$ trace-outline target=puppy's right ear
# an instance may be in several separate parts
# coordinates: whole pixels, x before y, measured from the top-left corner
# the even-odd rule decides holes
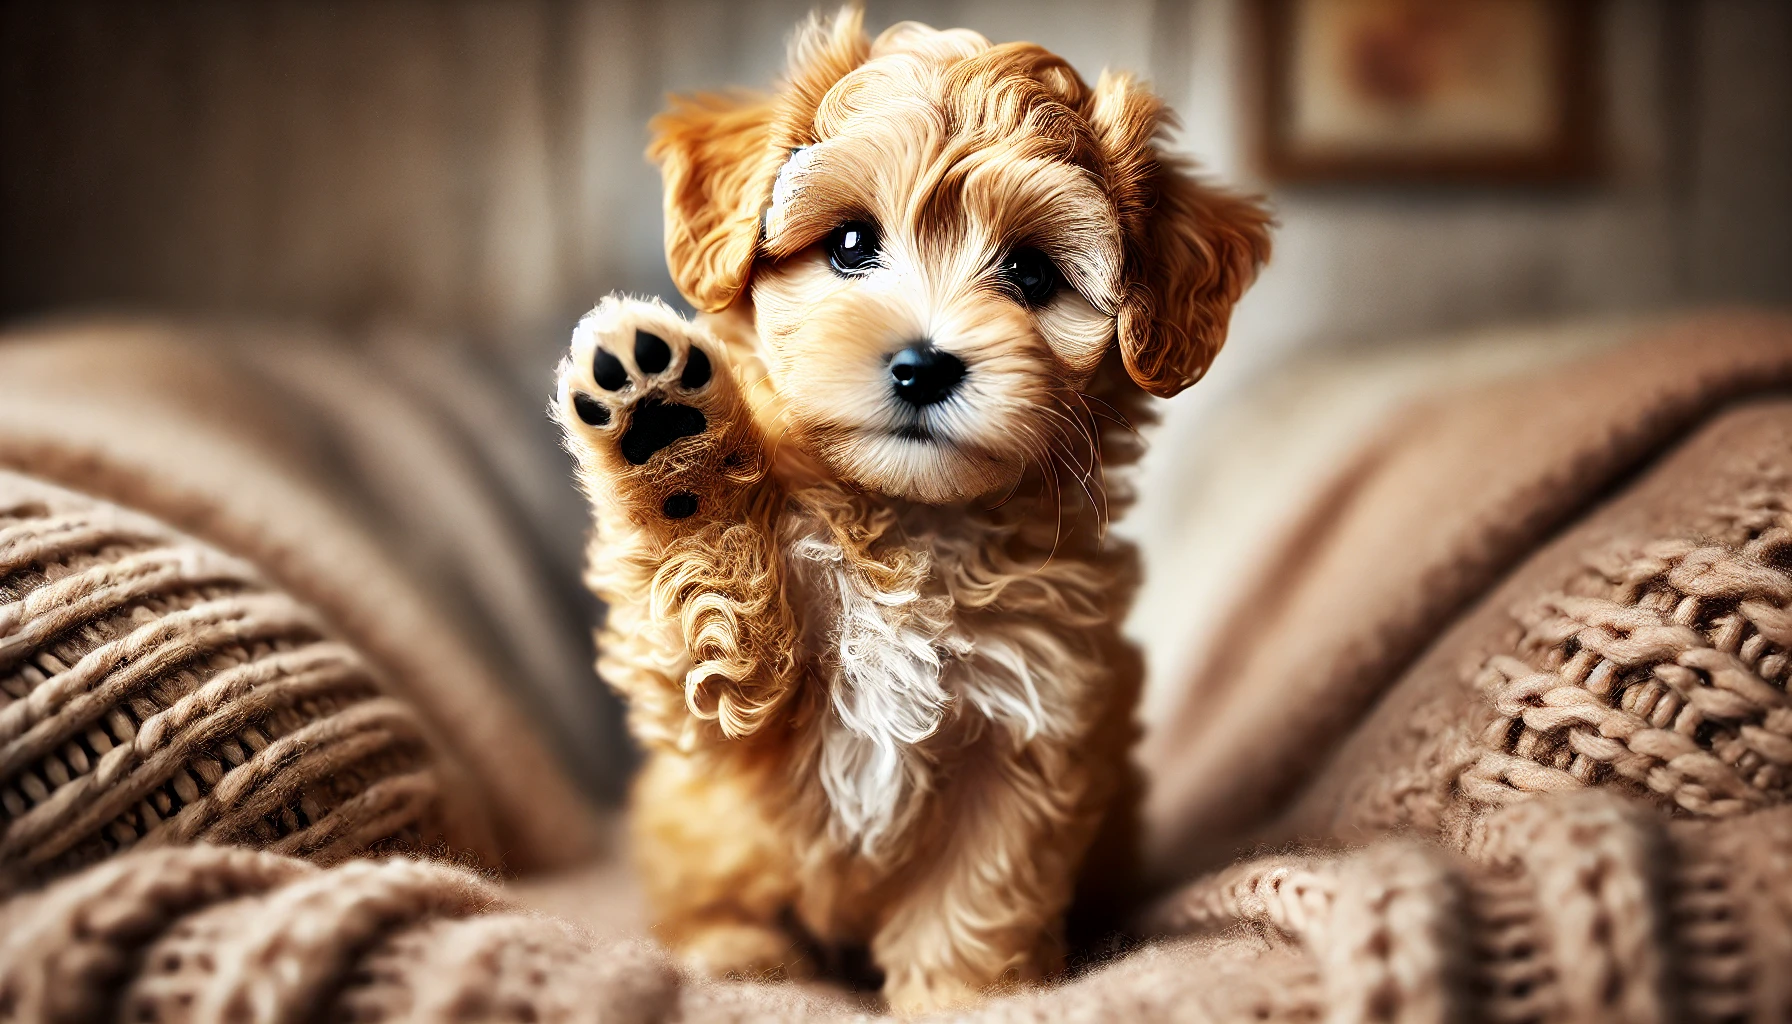
[[[660,165],[664,189],[665,245],[669,271],[680,292],[699,309],[715,313],[731,304],[746,284],[758,242],[759,216],[780,164],[780,154],[773,144],[772,127],[776,105],[769,97],[704,95],[674,98],[670,109],[650,121],[652,137],[647,156]]]
[[[809,133],[817,107],[834,83],[865,60],[869,52],[860,10],[850,6],[828,20],[812,14],[791,40],[787,76],[776,96],[733,94],[673,98],[670,109],[650,121],[651,142],[646,154],[661,167],[664,190],[666,256],[671,275],[680,292],[702,311],[717,312],[734,303],[748,283],[759,240],[760,220],[778,173],[794,148],[812,143]]]

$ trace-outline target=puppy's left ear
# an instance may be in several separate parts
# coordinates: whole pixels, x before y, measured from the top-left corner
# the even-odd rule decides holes
[[[1198,181],[1184,162],[1161,153],[1157,138],[1173,122],[1159,99],[1128,76],[1103,74],[1092,96],[1090,116],[1107,157],[1109,189],[1118,207],[1124,239],[1124,291],[1118,314],[1118,344],[1128,373],[1139,386],[1158,397],[1171,397],[1201,378],[1225,342],[1232,309],[1270,254],[1271,215],[1256,198],[1236,195]]]

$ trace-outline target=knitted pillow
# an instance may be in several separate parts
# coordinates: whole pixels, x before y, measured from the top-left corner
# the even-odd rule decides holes
[[[247,845],[326,861],[385,845],[420,841],[436,804],[437,782],[419,724],[409,706],[382,696],[371,667],[356,650],[333,640],[315,612],[268,583],[253,567],[138,513],[12,474],[0,474],[0,872],[17,883],[97,860],[121,849],[207,841]]]

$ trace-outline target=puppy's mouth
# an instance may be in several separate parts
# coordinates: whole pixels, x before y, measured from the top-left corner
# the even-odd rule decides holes
[[[888,411],[884,422],[835,427],[823,433],[800,434],[846,480],[863,487],[908,500],[932,503],[962,501],[1009,484],[1025,462],[1015,451],[978,444],[967,424],[952,421],[936,422],[937,411]]]

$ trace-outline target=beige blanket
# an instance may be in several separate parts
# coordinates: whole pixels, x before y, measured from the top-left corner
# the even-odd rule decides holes
[[[1792,1002],[1792,808],[1792,699],[1792,319],[1739,314],[1700,318],[1547,374],[1432,399],[1397,419],[1341,471],[1231,615],[1176,719],[1142,755],[1151,779],[1152,869],[1167,894],[1140,914],[1139,944],[1050,988],[1001,995],[966,1016],[981,1020],[1780,1020]],[[273,853],[207,848],[128,852],[14,898],[0,912],[0,1011],[22,1019],[839,1020],[877,1012],[866,999],[825,987],[689,979],[631,928],[628,891],[584,846],[580,803],[453,631],[443,630],[336,510],[226,445],[193,449],[204,429],[175,433],[99,388],[86,415],[10,397],[0,408],[0,464],[147,512],[262,568],[368,656],[426,722],[434,752],[459,781],[441,789],[466,818],[486,818],[508,865],[588,863],[584,875],[500,884],[435,862],[350,860],[325,868]]]
[[[495,504],[495,490],[518,502],[531,499],[524,484],[483,481],[427,401],[427,374],[471,373],[445,344],[429,349],[401,338],[371,339],[355,353],[302,330],[86,322],[19,329],[0,337],[0,468],[152,516],[193,543],[251,563],[267,586],[287,592],[366,658],[391,694],[407,702],[435,737],[452,817],[490,836],[478,845],[486,862],[515,870],[581,862],[598,846],[589,804],[524,709],[552,721],[577,725],[602,713],[587,653],[550,626],[565,619],[575,638],[589,626],[532,575]],[[546,439],[532,456],[514,442],[487,461],[514,469],[531,456],[549,463],[551,484],[564,488],[564,462]],[[471,421],[465,438],[500,441],[497,425],[478,427],[477,388],[461,386],[452,409]],[[585,749],[620,734],[599,722],[583,734]],[[560,555],[562,566],[576,566],[576,546]]]

